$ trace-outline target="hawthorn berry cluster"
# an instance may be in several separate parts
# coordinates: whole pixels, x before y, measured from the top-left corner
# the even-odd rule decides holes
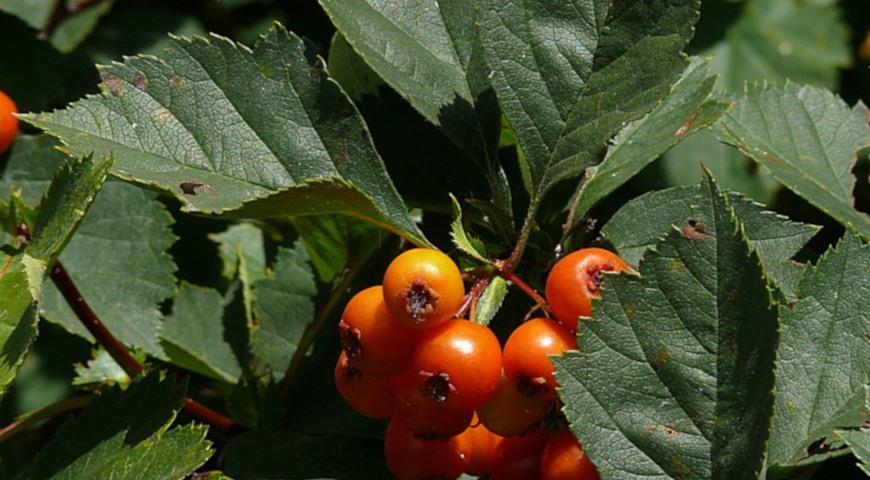
[[[9,96],[0,90],[0,155],[6,152],[11,146],[18,132],[18,120],[15,116],[18,111],[17,106]]]
[[[490,328],[462,318],[454,318],[466,294],[460,269],[448,256],[434,249],[417,248],[402,253],[391,262],[384,275],[383,284],[360,291],[347,304],[338,325],[343,348],[334,371],[336,387],[347,403],[359,413],[374,418],[392,418],[385,436],[385,450],[388,467],[399,480],[456,478],[463,473],[490,476],[493,480],[524,479],[598,479],[597,472],[570,431],[556,432],[540,425],[558,403],[554,370],[548,357],[577,347],[575,335],[579,317],[591,315],[591,297],[597,296],[603,272],[630,269],[619,257],[603,249],[582,249],[563,258],[552,268],[545,287],[549,308],[557,319],[535,318],[523,323],[510,335],[503,348]]]

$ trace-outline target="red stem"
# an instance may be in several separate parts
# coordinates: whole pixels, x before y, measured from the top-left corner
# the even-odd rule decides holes
[[[510,270],[503,268],[499,268],[497,272],[499,276],[513,283],[537,303],[535,304],[546,309],[547,303],[545,299],[532,287]]]
[[[145,371],[143,366],[106,327],[86,302],[60,261],[56,260],[51,268],[50,276],[80,321],[129,376],[134,377]],[[235,426],[234,422],[229,418],[189,398],[185,398],[183,408],[188,414],[225,432],[232,430]],[[18,232],[30,241],[31,235],[27,226],[23,224],[18,227]]]
[[[483,290],[489,282],[490,278],[489,276],[484,276],[477,279],[469,291],[464,298],[463,301],[454,317],[461,318],[468,312],[470,311],[469,320],[474,321],[475,309],[477,301]]]

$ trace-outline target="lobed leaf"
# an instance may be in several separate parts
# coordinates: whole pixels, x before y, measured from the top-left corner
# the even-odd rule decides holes
[[[870,126],[867,121],[865,106],[859,102],[852,110],[840,98],[825,90],[813,87],[788,84],[782,87],[750,88],[734,109],[725,116],[719,130],[721,140],[734,146],[768,169],[775,178],[788,188],[844,225],[856,229],[865,239],[870,239],[870,216],[854,209],[853,189],[855,178],[852,173],[858,150],[870,144]]]
[[[640,277],[629,275],[610,276],[604,281],[603,298],[594,305],[593,318],[581,324],[578,334],[580,352],[570,352],[554,360],[561,396],[570,425],[604,479],[757,479],[761,469],[773,405],[774,359],[778,334],[777,318],[759,259],[747,240],[726,198],[708,176],[703,182],[692,224],[673,229],[640,261]]]
[[[362,120],[352,103],[322,68],[322,61],[307,50],[303,41],[278,24],[261,37],[252,50],[219,36],[186,38],[173,37],[162,57],[136,56],[101,68],[102,94],[86,97],[63,110],[21,117],[62,140],[69,150],[116,158],[112,173],[123,179],[164,190],[181,201],[186,211],[216,215],[256,217],[303,214],[338,213],[359,217],[397,233],[418,244],[427,244],[389,179]]]
[[[811,443],[830,436],[836,427],[857,427],[870,417],[867,401],[867,386],[870,382],[870,339],[866,335],[870,330],[870,305],[866,302],[870,292],[870,247],[863,244],[857,236],[847,233],[833,249],[824,254],[815,266],[805,269],[798,283],[796,304],[779,306],[782,329],[777,369],[776,398],[768,455],[770,464],[787,465],[803,460]]]

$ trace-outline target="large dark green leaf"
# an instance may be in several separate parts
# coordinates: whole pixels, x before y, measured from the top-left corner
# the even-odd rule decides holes
[[[797,291],[798,301],[791,306],[780,306],[782,329],[776,380],[776,400],[769,447],[769,464],[788,464],[803,460],[808,446],[814,442],[829,437],[837,427],[858,427],[870,417],[866,389],[870,381],[870,306],[867,300],[870,294],[870,248],[848,232],[835,249],[828,251],[814,267],[809,267],[801,276]]]
[[[785,186],[844,225],[850,226],[870,240],[870,216],[854,209],[853,189],[855,181],[852,169],[857,159],[858,150],[870,144],[870,126],[867,121],[866,107],[859,102],[852,110],[838,96],[819,88],[789,84],[782,87],[752,88],[737,103],[737,107],[727,114],[720,125],[721,139],[739,149],[765,167]]]
[[[533,212],[544,193],[559,181],[579,176],[585,168],[599,161],[607,147],[607,141],[629,122],[647,113],[666,95],[689,61],[681,51],[691,37],[699,3],[694,0],[616,1],[612,0],[566,1],[482,0],[480,34],[491,70],[491,82],[528,162],[533,187],[532,204]]]
[[[160,380],[158,374],[152,374],[136,382],[124,392],[118,386],[107,391],[85,409],[83,413],[65,424],[35,460],[29,478],[33,480],[99,478],[122,480],[178,480],[190,474],[211,456],[210,442],[204,438],[208,428],[195,425],[184,426],[167,431],[182,403],[186,385],[171,378]]]
[[[582,218],[594,205],[626,182],[670,148],[689,135],[712,124],[728,109],[730,103],[711,95],[717,78],[709,75],[708,62],[697,57],[689,66],[662,103],[642,118],[626,126],[614,139],[604,160],[598,165],[587,170],[586,177],[574,201],[568,225],[573,223],[572,218]]]
[[[353,105],[323,69],[322,60],[312,54],[298,37],[278,25],[263,35],[251,51],[222,37],[173,38],[162,57],[138,56],[102,68],[102,95],[86,97],[63,110],[23,117],[61,139],[70,151],[116,157],[112,172],[120,178],[168,191],[182,202],[186,211],[229,216],[267,216],[334,212],[360,217],[402,235],[421,245],[427,242],[409,216],[374,149],[366,127]]]
[[[774,363],[778,324],[760,261],[747,240],[727,200],[709,178],[704,181],[693,220],[681,229],[673,228],[644,257],[639,266],[640,277],[625,274],[605,279],[602,299],[593,306],[593,318],[580,324],[579,337],[580,352],[570,352],[555,360],[560,391],[571,427],[605,479],[756,479],[761,469],[773,405]]]
[[[627,262],[636,266],[643,255],[674,225],[680,227],[695,216],[699,208],[699,199],[706,194],[703,186],[691,187],[675,187],[642,195],[623,206],[602,229],[603,233]],[[788,298],[795,298],[799,267],[790,260],[819,229],[815,226],[791,222],[787,218],[766,210],[763,206],[735,193],[728,193],[729,202],[743,228],[751,246],[756,250],[765,268],[766,273]]]
[[[859,461],[859,467],[870,477],[870,429],[864,428],[859,430],[841,430],[837,431],[837,435],[845,441],[851,449],[854,455]]]
[[[478,12],[473,2],[465,0],[405,0],[397,2],[386,2],[378,0],[320,0],[321,4],[339,30],[364,61],[428,120],[440,128],[454,142],[479,161],[486,172],[496,172],[490,160],[497,142],[500,116],[486,78],[487,72],[477,35]]]

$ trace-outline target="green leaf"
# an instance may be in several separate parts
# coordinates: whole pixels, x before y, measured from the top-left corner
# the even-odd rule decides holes
[[[689,230],[673,228],[644,258],[639,267],[640,277],[626,274],[605,278],[602,299],[595,304],[592,318],[581,325],[578,338],[580,349],[555,359],[560,392],[571,427],[604,478],[635,479],[756,479],[761,468],[773,405],[774,365],[778,323],[759,259],[750,246],[728,202],[708,177],[703,183],[695,218],[705,226]]]
[[[298,243],[293,249],[280,249],[273,271],[268,277],[254,284],[254,294],[255,328],[252,334],[251,345],[252,351],[261,361],[261,367],[270,372],[273,379],[280,380],[289,365],[306,326],[314,320],[314,306],[312,298],[317,292],[308,256],[303,245]]]
[[[387,237],[385,233],[367,224],[351,218],[325,215],[322,216],[295,217],[292,221],[295,228],[304,243],[312,264],[323,282],[330,282],[350,264],[352,260],[358,260],[360,252],[365,250],[369,245],[382,243]]]
[[[242,286],[242,294],[248,326],[253,323],[253,294],[252,289],[253,283],[266,277],[266,265],[264,237],[261,229],[251,223],[240,223],[229,227],[225,232],[209,235],[209,239],[219,244],[219,254],[223,262],[223,276],[231,281],[238,276]]]
[[[215,290],[182,283],[171,314],[164,320],[160,335],[163,348],[171,362],[181,367],[211,378],[229,383],[236,383],[241,373],[241,368],[229,344],[224,340],[223,307],[223,299],[220,293]]]
[[[113,173],[126,180],[154,187],[173,194],[184,206],[184,211],[239,217],[260,217],[297,214],[340,213],[361,218],[402,235],[417,244],[429,244],[410,217],[390,180],[355,107],[323,70],[322,61],[307,50],[302,40],[278,25],[262,36],[252,50],[218,36],[185,38],[173,37],[162,58],[136,56],[101,68],[102,94],[77,101],[64,110],[21,117],[61,139],[71,152],[94,152],[94,156],[115,156]]]
[[[75,13],[62,21],[55,29],[51,36],[50,42],[60,51],[64,53],[69,53],[76,49],[81,42],[96,28],[98,23],[102,17],[110,12],[115,0],[103,0]]]
[[[582,218],[594,205],[626,182],[666,151],[688,135],[712,124],[729,108],[729,103],[712,95],[716,77],[709,75],[709,62],[696,57],[682,75],[663,102],[642,118],[624,127],[614,139],[604,160],[598,166],[587,169],[586,178],[579,190],[567,225],[573,224],[572,218]]]
[[[4,395],[15,376],[35,336],[38,322],[38,312],[37,305],[46,264],[25,254],[9,257],[0,252],[0,292],[4,292],[0,299],[0,353],[0,399]]]
[[[0,3],[0,11],[16,16],[25,21],[29,25],[34,28],[39,29],[46,23],[53,9],[58,2],[63,0],[51,0],[35,2],[31,0],[2,0]]]
[[[723,87],[729,92],[738,93],[743,91],[745,83],[764,80],[779,84],[784,83],[787,79],[798,83],[808,83],[833,89],[837,86],[838,71],[851,63],[848,28],[841,18],[839,7],[835,5],[814,5],[810,2],[795,0],[753,0],[745,3],[741,16],[729,29],[722,40],[704,53],[713,56],[713,70],[722,75]]]
[[[391,478],[384,462],[382,442],[344,436],[309,436],[287,431],[260,431],[246,433],[230,441],[223,453],[224,471],[237,480],[270,479],[293,480],[318,479],[353,480],[362,478],[381,479]]]
[[[7,164],[0,180],[0,196],[12,191],[20,191],[22,199],[29,205],[37,205],[58,169],[69,158],[55,148],[59,143],[49,135],[20,135],[15,141],[9,155]]]
[[[76,375],[72,382],[75,387],[98,387],[118,385],[125,387],[131,382],[130,378],[120,365],[116,362],[106,350],[101,348],[95,351],[94,357],[85,364],[77,364],[74,366]]]
[[[838,430],[835,432],[851,449],[853,454],[859,461],[858,466],[870,477],[870,429],[865,428],[857,430]]]
[[[210,442],[204,438],[208,428],[192,424],[167,431],[182,403],[186,385],[171,378],[162,380],[155,373],[136,381],[125,392],[116,387],[103,393],[77,417],[67,422],[35,459],[29,478],[33,480],[54,479],[107,478],[122,480],[178,480],[190,474],[211,456]]]
[[[557,182],[581,175],[584,169],[600,160],[612,135],[653,108],[668,92],[688,63],[682,49],[691,37],[699,6],[695,0],[619,1],[610,0],[551,2],[527,2],[519,0],[482,0],[480,34],[492,72],[491,81],[503,110],[518,139],[530,168],[532,183],[532,215],[543,195]]]
[[[128,184],[115,180],[106,183],[77,232],[59,258],[89,305],[113,334],[126,345],[140,348],[156,358],[163,358],[163,351],[159,344],[160,304],[175,294],[175,263],[167,251],[176,239],[171,230],[173,220],[155,194]],[[42,313],[49,320],[60,324],[69,331],[90,340],[91,336],[55,287],[48,284],[41,307]]]
[[[798,285],[798,301],[792,306],[779,306],[782,330],[777,371],[776,398],[769,448],[769,463],[783,465],[800,461],[806,454],[806,448],[815,441],[827,437],[838,427],[857,427],[869,417],[866,387],[870,381],[870,339],[866,335],[870,330],[870,305],[866,302],[870,291],[870,247],[863,245],[857,236],[847,233],[834,250],[829,250],[816,265],[805,270]]]
[[[43,196],[35,223],[32,228],[32,240],[26,250],[27,254],[42,261],[47,265],[52,263],[69,241],[88,211],[106,179],[112,161],[111,157],[95,160],[91,156],[80,159],[72,160],[61,167]]]
[[[480,240],[469,236],[466,232],[462,220],[462,209],[457,199],[450,193],[450,198],[452,203],[454,219],[451,223],[451,231],[450,235],[454,245],[461,251],[476,260],[482,263],[491,263],[486,257],[483,244]]]
[[[623,259],[633,265],[637,265],[643,255],[674,225],[681,228],[691,219],[697,221],[699,197],[706,195],[703,185],[699,187],[678,187],[647,193],[625,204],[602,229],[602,233],[615,247]],[[815,226],[793,222],[782,216],[766,210],[763,206],[735,193],[728,193],[729,203],[742,225],[751,246],[758,254],[770,279],[790,299],[795,298],[797,282],[796,273],[801,269],[790,260],[820,229]]]
[[[500,115],[486,79],[487,71],[476,32],[477,12],[473,3],[463,0],[414,0],[410,2],[387,2],[368,0],[319,0],[337,28],[363,60],[429,121],[440,128],[446,136],[477,160],[485,172],[495,172],[497,167],[492,163],[499,133]]]
[[[818,88],[788,84],[783,87],[755,88],[748,90],[735,109],[727,114],[720,125],[721,140],[736,147],[765,167],[785,186],[844,225],[854,227],[864,238],[870,238],[870,216],[853,209],[853,187],[855,179],[851,171],[855,163],[857,151],[870,144],[870,126],[867,122],[865,106],[859,102],[851,111],[842,99],[829,92]]]
[[[476,317],[472,320],[482,325],[488,325],[499,311],[508,292],[508,282],[500,277],[494,277],[482,292],[477,304]]]
[[[365,95],[377,96],[379,87],[384,84],[378,75],[370,68],[341,34],[337,31],[333,36],[329,49],[327,66],[330,76],[338,82],[346,93],[356,102],[360,101]]]

